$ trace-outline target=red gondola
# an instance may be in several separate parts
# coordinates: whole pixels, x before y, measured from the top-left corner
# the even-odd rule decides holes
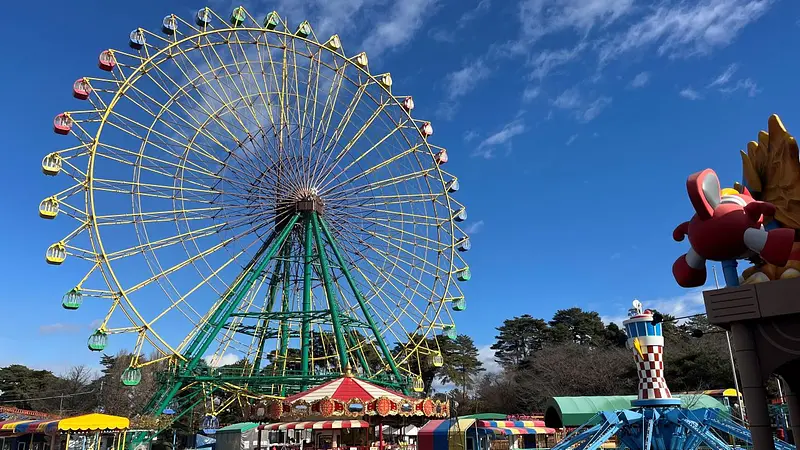
[[[92,90],[92,89],[87,79],[82,78],[75,81],[73,85],[73,96],[78,99],[83,100],[87,100]]]
[[[98,64],[100,69],[107,71],[112,71],[116,64],[116,60],[113,54],[110,50],[104,50],[99,56]]]
[[[73,122],[71,118],[65,113],[63,113],[56,116],[53,122],[54,128],[54,132],[61,135],[66,135],[70,132]]]

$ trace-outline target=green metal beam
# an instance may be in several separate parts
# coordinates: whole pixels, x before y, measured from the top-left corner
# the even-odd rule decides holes
[[[290,306],[290,277],[291,273],[290,266],[288,262],[291,257],[291,246],[287,246],[286,252],[287,262],[284,266],[283,291],[281,313],[288,313]],[[280,327],[280,347],[279,352],[282,358],[282,373],[285,373],[288,357],[289,328],[287,320],[282,320]],[[282,383],[280,392],[282,397],[286,395],[286,386]],[[277,357],[276,353],[276,361],[273,361],[273,366],[278,367]]]
[[[267,339],[270,317],[261,317],[261,329],[255,331],[259,332],[259,339],[256,357],[254,358],[254,362],[252,372],[258,373],[260,369],[264,348]],[[278,260],[276,263],[275,269],[271,278],[268,290],[268,299],[265,311],[271,311],[273,308],[277,292],[277,286],[280,280],[280,275],[279,273],[282,269],[283,262]],[[235,316],[234,312],[231,316]]]
[[[206,333],[206,338],[198,345],[193,345],[194,351],[188,353],[189,361],[179,369],[183,377],[191,375],[202,357],[232,314],[236,309],[255,282],[259,278],[270,261],[281,247],[299,218],[299,214],[294,214],[275,240],[268,245],[268,249],[261,259],[254,258],[256,263],[249,266],[245,276],[239,278],[239,282],[227,293],[223,302],[219,305],[225,309],[221,312],[215,311],[211,316],[217,318],[215,322],[207,322],[203,328],[207,328],[213,324],[213,328]],[[179,378],[161,398],[152,414],[159,414],[169,402],[181,389],[183,383]],[[263,254],[264,245],[259,252]]]
[[[312,260],[313,256],[312,229],[312,225],[309,215],[305,214],[303,218],[303,224],[305,233],[304,242],[304,266],[303,289],[303,312],[304,314],[301,329],[301,364],[303,376],[309,376],[309,353],[311,345],[310,324],[308,313],[311,309],[312,281]],[[303,385],[301,389],[306,389],[308,385]]]
[[[234,282],[224,295],[221,302],[214,310],[208,320],[198,332],[190,343],[185,353],[191,360],[197,348],[203,344],[207,339],[207,335],[209,331],[209,324],[216,323],[220,315],[225,308],[224,306],[229,300],[232,294],[245,279],[249,273],[251,268],[256,265],[259,259],[268,248],[270,247],[274,240],[276,234],[272,233],[262,245],[248,264],[246,270],[242,271]]]
[[[370,309],[358,288],[348,268],[347,262],[344,258],[337,246],[334,237],[332,236],[324,218],[320,218],[319,222],[326,239],[330,245],[348,283],[356,298],[374,336],[378,343],[382,353],[398,381],[403,379],[395,362],[372,317]],[[403,386],[403,392],[407,393],[407,388]]]
[[[343,334],[336,294],[330,275],[327,256],[320,231],[319,220],[316,213],[312,211],[311,216],[312,228],[314,232],[323,279],[324,287],[329,307],[331,320],[334,332],[335,339],[339,357],[341,373],[344,373],[345,369],[349,364],[348,362],[347,347]]]

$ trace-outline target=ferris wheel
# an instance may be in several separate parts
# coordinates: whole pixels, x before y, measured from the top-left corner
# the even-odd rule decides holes
[[[104,351],[111,340],[134,350],[122,383],[138,385],[145,365],[160,363],[168,369],[149,408],[158,413],[187,388],[233,392],[222,403],[241,397],[284,396],[351,370],[358,376],[404,390],[422,391],[422,368],[443,365],[437,337],[456,338],[451,312],[467,307],[457,282],[470,280],[470,271],[460,254],[470,249],[469,237],[457,226],[467,218],[466,209],[450,195],[459,190],[459,180],[442,169],[449,157],[445,149],[431,144],[432,124],[413,117],[414,100],[396,93],[390,73],[371,74],[366,53],[347,54],[338,36],[318,37],[307,21],[293,28],[274,11],[260,21],[239,6],[226,18],[205,7],[188,21],[172,14],[164,18],[159,33],[140,28],[129,33],[129,49],[102,51],[97,75],[75,80],[73,94],[85,107],[55,116],[54,133],[76,137],[77,143],[43,158],[42,171],[63,181],[63,189],[40,202],[41,218],[71,217],[70,231],[46,250],[46,262],[56,265],[87,261],[87,273],[63,296],[62,307],[108,310],[87,344],[92,351]]]

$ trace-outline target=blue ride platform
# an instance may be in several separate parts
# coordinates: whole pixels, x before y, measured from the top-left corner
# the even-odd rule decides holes
[[[627,344],[633,352],[638,367],[639,391],[637,400],[633,400],[631,410],[601,411],[588,422],[567,435],[563,440],[554,446],[551,450],[595,450],[615,436],[620,447],[636,450],[694,450],[701,446],[715,450],[727,450],[738,448],[737,444],[752,447],[752,438],[749,430],[731,420],[725,411],[713,409],[701,409],[691,410],[682,408],[680,399],[672,397],[664,378],[663,348],[664,344],[661,323],[653,323],[653,314],[648,310],[642,310],[641,302],[635,301],[629,313],[629,319],[623,322],[628,339]],[[775,450],[796,450],[794,445],[775,439]]]

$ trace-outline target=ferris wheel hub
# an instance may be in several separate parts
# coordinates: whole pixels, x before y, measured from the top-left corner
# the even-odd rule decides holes
[[[314,188],[305,188],[297,190],[293,196],[294,208],[295,212],[315,211],[321,215],[324,211],[324,202],[321,197],[317,194],[317,190]]]

